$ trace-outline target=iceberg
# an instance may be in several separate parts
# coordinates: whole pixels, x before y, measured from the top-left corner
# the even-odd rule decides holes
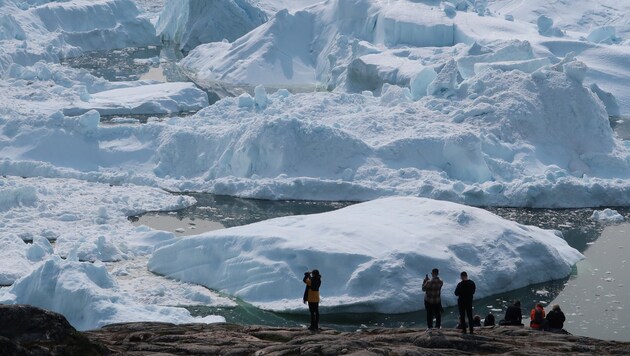
[[[615,210],[607,208],[600,211],[594,211],[590,218],[596,221],[606,223],[617,223],[622,222],[626,219]]]
[[[369,92],[358,94],[317,92],[292,95],[284,89],[269,95],[264,87],[258,87],[253,97],[225,98],[188,118],[175,118],[138,125],[99,125],[96,110],[74,117],[62,114],[70,98],[81,100],[73,88],[77,76],[84,78],[84,89],[90,99],[115,93],[142,93],[142,88],[157,86],[121,83],[116,86],[73,71],[59,71],[52,66],[52,76],[59,82],[52,93],[47,92],[38,117],[30,117],[29,109],[38,97],[29,94],[34,87],[50,86],[52,81],[16,79],[10,82],[15,97],[8,97],[14,119],[0,119],[5,137],[0,143],[0,168],[9,175],[60,177],[160,187],[176,191],[199,191],[263,199],[367,200],[385,196],[411,195],[481,206],[580,207],[629,205],[630,150],[612,132],[602,97],[611,103],[602,91],[592,91],[584,82],[588,67],[569,56],[564,62],[535,69],[541,62],[476,62],[491,64],[466,79],[460,78],[457,61],[452,60],[440,68],[417,67],[426,78],[417,75],[409,85],[413,90],[385,83],[381,98]],[[112,109],[125,110],[125,100],[136,101],[134,95],[125,95]],[[161,84],[167,86],[188,88],[187,84]],[[42,67],[33,73],[48,73]]]
[[[181,308],[141,304],[133,300],[127,295],[120,293],[118,285],[108,272],[104,265],[65,260],[55,256],[44,262],[29,274],[16,281],[11,287],[4,289],[0,292],[0,302],[6,304],[28,304],[53,311],[64,315],[71,325],[80,330],[86,330],[95,329],[112,323],[145,321],[179,323],[206,323],[225,322],[224,317],[212,315],[202,318],[193,318],[186,309]]]
[[[208,95],[192,83],[182,82],[150,84],[140,86],[107,90],[87,95],[86,100],[78,105],[64,108],[63,113],[69,116],[76,116],[81,115],[91,110],[95,110],[101,115],[117,115],[162,114],[197,111],[204,107],[208,106]]]
[[[182,50],[189,51],[201,44],[226,40],[231,42],[267,21],[267,15],[260,9],[252,5],[246,0],[208,1],[201,0],[167,0],[156,24],[156,30],[163,40],[177,43]]]
[[[0,10],[2,14],[0,18],[0,75],[14,62],[28,67],[39,61],[58,62],[61,58],[80,55],[84,51],[102,50],[138,46],[158,45],[159,41],[153,26],[147,19],[142,17],[133,0],[62,1],[27,1],[8,0],[0,2]]]
[[[292,13],[282,9],[267,22],[231,43],[214,42],[196,47],[179,63],[201,87],[211,88],[218,85],[229,92],[236,92],[231,86],[252,87],[261,84],[268,88],[286,88],[301,92],[319,86],[335,88],[338,84],[329,82],[329,78],[335,77],[333,70],[344,70],[356,57],[352,55],[359,40],[387,46],[405,45],[422,47],[431,46],[454,46],[454,29],[452,20],[442,12],[423,3],[403,1],[388,4],[370,0],[342,1],[337,0],[318,4]],[[413,14],[425,14],[420,17]]]
[[[425,274],[438,267],[444,282],[442,293],[444,306],[456,305],[456,299],[453,293],[460,271],[467,271],[477,285],[476,299],[537,283],[566,277],[571,273],[571,266],[584,257],[578,251],[570,247],[556,232],[518,224],[501,218],[484,210],[447,202],[411,197],[398,197],[374,200],[327,213],[313,215],[285,217],[185,238],[156,250],[147,265],[151,271],[175,279],[198,284],[236,296],[261,308],[280,311],[293,311],[302,309],[303,272],[317,267],[322,274],[321,307],[337,311],[399,313],[423,309],[421,285]]]

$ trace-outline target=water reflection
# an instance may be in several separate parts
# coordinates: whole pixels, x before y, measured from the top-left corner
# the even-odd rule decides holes
[[[195,198],[198,202],[194,206],[174,212],[164,213],[149,213],[139,217],[132,222],[136,225],[146,225],[158,229],[170,231],[175,231],[174,226],[182,227],[182,221],[198,224],[209,221],[217,223],[226,228],[244,225],[283,216],[315,214],[339,209],[354,203],[348,202],[287,201],[279,201],[244,199],[227,196],[221,196],[199,193],[190,193],[189,195]],[[162,224],[160,220],[164,219],[178,219],[177,223],[169,228],[167,224]],[[160,223],[167,228],[158,227],[154,223]],[[204,232],[203,229],[198,228],[196,233]]]
[[[549,307],[555,303],[559,303],[567,315],[566,329],[575,334],[598,337],[604,339],[630,340],[629,336],[622,335],[630,316],[622,312],[630,297],[623,285],[630,285],[630,274],[626,273],[627,264],[622,256],[624,251],[630,248],[627,241],[618,241],[630,227],[626,225],[607,226],[590,219],[594,209],[550,209],[486,208],[491,212],[510,220],[547,229],[559,230],[570,245],[586,255],[586,259],[575,266],[572,275],[565,279],[538,284],[476,300],[474,312],[483,318],[489,313],[493,313],[497,321],[503,318],[507,306],[517,299],[522,302],[524,315],[527,315],[535,303],[541,302]],[[173,231],[179,229],[181,235],[201,232],[205,223],[210,223],[210,229],[238,226],[282,216],[320,213],[341,208],[354,203],[343,202],[274,201],[243,199],[205,194],[192,194],[199,202],[194,206],[173,213],[152,213],[139,217],[135,224],[143,224],[158,228],[154,223],[164,218],[166,230]],[[400,314],[349,313],[321,306],[326,310],[324,326],[344,330],[355,330],[362,327],[425,327],[425,311]],[[188,309],[195,315],[219,314],[224,316],[228,322],[282,326],[299,326],[305,323],[305,315],[267,312],[253,307],[241,301],[235,309],[219,309],[195,306]],[[455,307],[445,308],[443,327],[455,327],[459,314]],[[630,208],[615,208],[619,213],[630,219]],[[607,328],[598,326],[608,320]],[[614,292],[605,287],[616,287]],[[606,282],[606,278],[615,278],[610,282]],[[613,265],[606,265],[609,260]],[[616,252],[613,259],[609,257]]]
[[[103,78],[109,81],[124,81],[151,80],[161,82],[191,82],[186,73],[176,64],[185,56],[174,43],[164,43],[161,47],[152,46],[146,47],[134,47],[108,51],[99,51],[87,52],[78,57],[62,59],[61,63],[68,66],[89,71],[92,75]],[[219,100],[220,96],[212,90],[204,90],[208,96],[209,103],[212,104]]]
[[[177,65],[177,62],[183,58],[183,54],[174,46],[166,44],[162,47],[152,46],[148,47],[130,48],[108,51],[99,51],[87,52],[78,57],[63,59],[62,64],[77,68],[88,70],[91,74],[109,81],[128,81],[144,79],[165,82],[190,81]]]

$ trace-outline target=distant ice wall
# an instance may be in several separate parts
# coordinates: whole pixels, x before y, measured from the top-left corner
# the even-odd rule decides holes
[[[156,24],[157,33],[165,40],[177,43],[182,50],[189,51],[201,44],[218,41],[225,39],[231,42],[267,21],[267,15],[260,9],[252,5],[246,0],[209,1],[203,0],[168,0]]]
[[[58,62],[60,58],[80,55],[84,51],[103,50],[128,47],[158,45],[159,41],[153,26],[147,19],[142,17],[132,0],[56,1],[30,1],[4,0],[0,4],[0,75],[13,63],[29,66],[40,60],[51,62]]]

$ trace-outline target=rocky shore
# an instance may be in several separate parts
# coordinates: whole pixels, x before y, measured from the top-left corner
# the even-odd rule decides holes
[[[317,333],[305,329],[225,324],[194,324],[176,325],[164,323],[130,323],[110,325],[98,330],[83,332],[75,331],[61,315],[28,306],[0,306],[0,354],[5,355],[163,355],[386,355],[455,355],[476,354],[529,355],[598,355],[614,354],[625,355],[630,352],[630,343],[598,340],[592,338],[535,331],[528,328],[508,327],[479,328],[474,335],[462,335],[458,330],[450,329],[428,331],[416,329],[369,329],[352,332],[343,332],[325,328]]]

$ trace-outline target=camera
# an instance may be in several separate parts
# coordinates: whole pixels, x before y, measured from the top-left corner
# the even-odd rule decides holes
[[[307,272],[309,271],[305,272],[304,273],[305,276],[310,276],[311,274],[311,272]]]

